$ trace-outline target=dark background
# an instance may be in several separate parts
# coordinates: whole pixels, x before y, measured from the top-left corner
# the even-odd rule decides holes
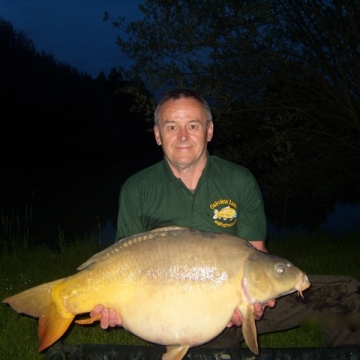
[[[76,238],[106,230],[108,238],[112,236],[117,215],[118,197],[121,185],[130,175],[160,160],[162,155],[153,138],[151,122],[146,108],[138,108],[140,95],[152,104],[156,97],[138,77],[125,75],[122,69],[115,67],[108,71],[89,75],[66,63],[59,61],[53,54],[39,51],[26,33],[14,27],[11,22],[1,19],[0,24],[0,90],[1,114],[0,127],[1,145],[0,158],[1,170],[0,207],[2,220],[19,218],[19,226],[26,226],[26,214],[32,208],[31,225],[31,242],[35,244],[57,244],[61,235],[71,242]],[[246,163],[258,180],[263,191],[271,233],[293,229],[314,232],[324,227],[332,232],[346,231],[359,227],[359,187],[354,186],[341,193],[333,192],[330,197],[301,196],[301,190],[311,193],[311,182],[308,177],[303,183],[299,180],[293,196],[286,198],[277,195],[285,192],[285,188],[276,189],[277,180],[264,176],[272,169],[259,166],[261,156]],[[223,152],[225,141],[229,147],[229,139],[237,138],[237,131],[230,119],[220,122],[215,115],[216,136],[211,146],[211,153],[222,154],[231,161],[234,154]],[[319,188],[319,176],[316,180],[315,193]],[[3,226],[1,241],[5,239]],[[324,184],[329,177],[324,173]],[[292,174],[289,170],[279,174]],[[295,177],[301,179],[298,173]]]

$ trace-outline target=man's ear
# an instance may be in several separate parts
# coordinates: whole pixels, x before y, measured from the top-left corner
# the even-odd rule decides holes
[[[160,134],[160,130],[158,126],[159,125],[154,125],[154,134],[157,145],[162,145],[161,137]]]
[[[211,141],[213,136],[214,126],[213,122],[210,122],[209,126],[208,124],[207,133],[207,141],[209,142]]]

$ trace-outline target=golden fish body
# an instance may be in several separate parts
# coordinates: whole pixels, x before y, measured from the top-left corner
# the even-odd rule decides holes
[[[294,291],[302,291],[310,285],[305,273],[284,259],[258,251],[246,241],[230,235],[179,228],[163,228],[130,237],[120,241],[94,256],[78,268],[79,272],[71,276],[27,290],[4,300],[12,306],[16,311],[40,318],[39,329],[40,351],[49,346],[63,334],[72,321],[75,315],[90,312],[98,303],[115,310],[120,316],[124,328],[150,342],[176,347],[171,351],[164,355],[164,359],[182,359],[189,347],[204,343],[214,338],[227,326],[236,308],[238,307],[244,319],[243,326],[244,337],[251,350],[257,353],[256,329],[251,307],[254,302],[263,302]]]

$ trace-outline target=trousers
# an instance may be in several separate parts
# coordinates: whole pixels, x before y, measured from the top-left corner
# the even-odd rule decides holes
[[[300,297],[295,293],[278,298],[274,308],[265,308],[263,319],[256,321],[257,333],[262,334],[287,330],[300,326],[302,322],[310,321],[319,325],[321,329],[326,343],[329,347],[353,345],[360,346],[360,282],[352,277],[342,276],[318,275],[308,275],[312,286],[303,292],[304,299]],[[226,328],[219,336],[202,346],[209,348],[230,348],[239,347],[239,344],[244,340],[242,334],[241,327]]]

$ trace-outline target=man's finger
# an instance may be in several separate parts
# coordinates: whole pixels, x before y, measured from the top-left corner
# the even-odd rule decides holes
[[[100,324],[102,329],[107,329],[109,326],[109,312],[107,308],[104,308],[102,312],[102,314]]]
[[[95,317],[101,313],[103,313],[101,312],[105,309],[104,308],[102,305],[97,305],[90,313],[90,317]]]
[[[109,309],[108,313],[108,317],[109,325],[110,327],[114,327],[118,325],[121,325],[121,321],[120,316],[116,313],[114,309]]]

